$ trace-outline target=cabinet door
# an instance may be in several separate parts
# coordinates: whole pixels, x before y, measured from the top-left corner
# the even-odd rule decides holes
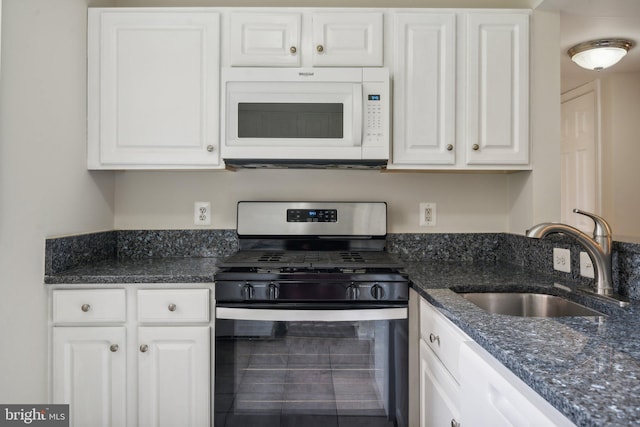
[[[466,163],[472,165],[479,164],[529,164],[529,14],[470,13],[466,17],[466,45],[467,53],[466,100],[465,104],[467,124],[466,141]]]
[[[89,44],[88,95],[89,99],[88,144],[88,163],[90,169],[216,167],[219,163],[219,14],[203,11],[194,12],[162,10],[150,11],[129,11],[125,8],[119,11],[95,9],[89,10]]]
[[[125,327],[53,327],[52,359],[53,379],[53,403],[58,404],[66,403],[70,405],[70,425],[78,427],[90,426],[101,427],[117,427],[126,426],[126,380]]]
[[[451,13],[431,13],[417,14],[396,14],[395,21],[394,97],[394,122],[393,165],[455,164],[455,32],[456,15]]]
[[[460,422],[459,405],[459,387],[458,385],[429,347],[424,340],[420,340],[420,427],[456,426]]]
[[[312,62],[314,66],[383,66],[383,13],[366,12],[368,13],[343,12],[341,13],[317,13],[312,16]]]
[[[230,66],[271,66],[300,67],[300,44],[301,18],[300,13],[245,13],[237,12],[231,14],[230,19],[229,38],[228,42]]]
[[[139,346],[138,371],[139,427],[171,427],[175,426],[194,427],[208,427],[210,422],[210,330],[208,326],[196,327],[139,327],[138,342]]]
[[[527,385],[476,343],[468,341],[462,347],[460,355],[461,376],[460,390],[462,425],[472,424],[475,420],[482,420],[483,424],[495,427],[567,427],[575,425]]]

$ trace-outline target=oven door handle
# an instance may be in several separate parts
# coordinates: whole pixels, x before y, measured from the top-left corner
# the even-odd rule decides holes
[[[272,309],[235,308],[223,307],[216,307],[216,319],[248,320],[257,321],[312,321],[325,322],[348,321],[389,320],[404,319],[408,319],[408,310],[406,307],[394,308],[370,309],[324,310]]]

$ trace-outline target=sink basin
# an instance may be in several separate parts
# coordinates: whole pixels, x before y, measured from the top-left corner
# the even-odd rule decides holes
[[[490,313],[524,317],[552,317],[575,316],[603,316],[603,314],[577,303],[573,302],[561,297],[544,294],[534,293],[502,292],[489,292],[487,293],[460,293],[464,298]]]

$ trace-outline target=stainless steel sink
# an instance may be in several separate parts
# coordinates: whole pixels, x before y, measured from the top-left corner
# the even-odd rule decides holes
[[[487,293],[460,293],[464,298],[490,313],[524,317],[552,317],[575,316],[603,316],[603,314],[577,303],[573,302],[561,297],[544,294],[534,293],[502,292],[489,292]]]

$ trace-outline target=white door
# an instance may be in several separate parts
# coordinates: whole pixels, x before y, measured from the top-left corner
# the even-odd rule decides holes
[[[459,399],[459,386],[434,353],[428,346],[425,341],[421,339],[420,342],[420,427],[456,426],[460,422]]]
[[[465,89],[466,130],[465,134],[466,158],[467,164],[528,164],[529,160],[529,18],[529,14],[471,13],[466,16],[466,80]]]
[[[88,130],[89,168],[213,167],[219,164],[219,14],[210,12],[160,11],[143,12],[124,9],[118,11],[95,9],[89,9]]]
[[[235,12],[230,15],[230,27],[228,33],[229,58],[231,66],[270,66],[299,67],[301,63],[301,56],[302,52],[300,44],[301,20],[301,13],[253,13]]]
[[[53,327],[53,403],[58,404],[66,403],[70,405],[70,425],[77,427],[121,427],[126,426],[126,380],[125,327]]]
[[[312,15],[312,62],[314,66],[383,66],[383,13],[342,12],[340,13],[317,13]]]
[[[138,383],[139,427],[210,427],[210,330],[208,326],[186,327],[159,327],[140,327],[138,331]]]
[[[599,83],[596,81],[568,92],[562,95],[561,117],[562,125],[561,154],[561,221],[590,233],[593,229],[593,221],[587,217],[573,213],[572,209],[577,208],[597,214],[601,214],[600,197],[600,188],[599,123]]]
[[[454,13],[438,14],[434,13],[422,14],[396,14],[395,23],[394,94],[394,114],[393,165],[455,164],[455,45],[456,17]]]

